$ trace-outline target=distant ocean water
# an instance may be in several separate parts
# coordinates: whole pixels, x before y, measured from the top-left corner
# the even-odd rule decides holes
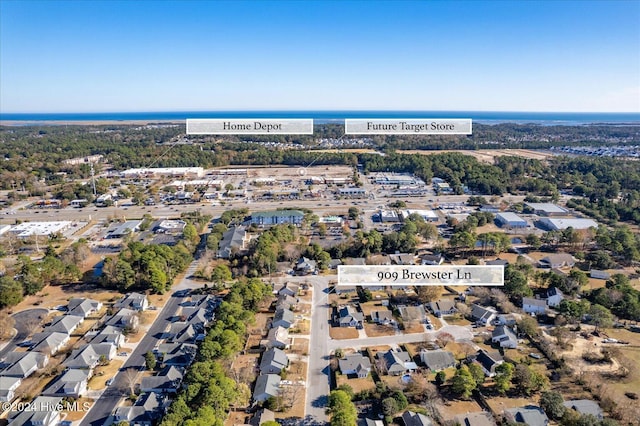
[[[0,121],[13,121],[31,123],[45,122],[108,121],[183,121],[189,118],[313,118],[316,123],[340,123],[346,118],[471,118],[474,122],[484,124],[517,123],[521,124],[530,123],[542,125],[631,124],[640,125],[640,113],[578,113],[556,112],[491,112],[469,111],[382,111],[375,111],[204,111],[182,112],[113,112],[91,113],[0,113]]]

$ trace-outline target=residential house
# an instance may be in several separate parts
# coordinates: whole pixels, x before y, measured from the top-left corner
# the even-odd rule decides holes
[[[581,400],[572,400],[566,401],[562,404],[567,408],[577,411],[580,415],[592,415],[601,421],[603,418],[603,411],[597,402],[592,400],[583,399]]]
[[[113,315],[107,320],[105,324],[109,326],[117,327],[123,329],[129,329],[134,330],[138,328],[139,324],[139,320],[138,311],[126,308],[122,308]]]
[[[37,396],[29,405],[30,409],[18,411],[11,411],[8,416],[10,426],[11,425],[53,426],[58,426],[61,420],[61,411],[56,408],[61,407],[62,397],[57,397]]]
[[[437,372],[456,365],[456,361],[452,353],[448,351],[440,349],[432,350],[422,349],[420,352],[420,358],[422,362],[427,368],[433,372]]]
[[[300,257],[296,263],[294,269],[296,273],[305,275],[312,274],[317,272],[317,262],[309,259],[305,257]]]
[[[405,411],[402,415],[402,419],[405,426],[431,426],[434,424],[430,418],[425,415],[418,413],[410,411]]]
[[[496,373],[495,371],[496,367],[504,362],[504,360],[500,354],[496,352],[488,352],[482,348],[476,355],[475,361],[481,366],[485,374],[489,377],[494,377]]]
[[[498,325],[492,333],[492,343],[499,343],[501,348],[508,348],[513,349],[517,348],[518,344],[517,337],[513,330],[509,326]]]
[[[37,342],[36,345],[31,348],[32,351],[39,352],[52,356],[58,352],[69,342],[70,338],[68,334],[60,332],[44,332],[35,334],[32,338],[32,342]]]
[[[422,323],[426,322],[427,315],[423,305],[413,306],[398,305],[397,308],[404,322],[410,322],[414,321],[417,322]]]
[[[493,260],[485,261],[485,265],[490,266],[502,266],[506,267],[509,263],[507,260],[501,259],[497,259]]]
[[[497,316],[493,322],[493,324],[498,325],[505,325],[512,326],[516,324],[519,319],[520,315],[514,314],[501,314]]]
[[[219,244],[218,255],[219,258],[228,259],[246,250],[248,241],[246,229],[244,226],[232,226],[223,234],[222,239]]]
[[[356,308],[350,305],[346,305],[339,308],[338,313],[338,322],[340,327],[361,327],[364,320],[364,315],[356,310]]]
[[[119,309],[124,308],[139,311],[143,311],[148,309],[149,305],[147,297],[145,294],[135,293],[129,293],[123,298],[114,304],[114,308]]]
[[[522,307],[524,312],[530,314],[544,314],[546,311],[547,305],[545,300],[526,297],[523,297],[522,302],[523,306]]]
[[[271,421],[275,421],[275,413],[272,411],[265,408],[261,408],[255,412],[248,422],[249,426],[259,426],[267,422]]]
[[[163,366],[187,367],[192,363],[195,358],[197,350],[197,346],[195,344],[183,343],[165,343],[159,345],[157,352],[160,355]]]
[[[354,375],[360,378],[366,378],[371,371],[371,363],[368,357],[366,357],[359,353],[348,355],[339,360],[339,366],[340,370],[343,375]]]
[[[253,400],[256,402],[262,402],[272,397],[276,397],[279,393],[280,382],[281,380],[280,376],[275,374],[263,374],[258,376],[254,389],[253,396]]]
[[[86,369],[92,372],[101,360],[109,361],[115,357],[117,350],[116,345],[109,343],[100,343],[98,344],[87,344],[82,346],[78,349],[73,350],[71,356],[64,361],[63,364],[66,368],[75,369]]]
[[[86,318],[91,315],[97,313],[101,309],[103,305],[101,302],[90,299],[80,298],[73,298],[68,302],[67,309],[67,315],[81,316],[82,318]]]
[[[140,389],[143,392],[154,392],[160,394],[178,393],[177,392],[183,379],[183,370],[172,365],[166,367],[157,375],[149,377],[143,377],[141,382]]]
[[[214,317],[213,311],[208,311],[204,308],[194,306],[192,307],[183,307],[181,310],[181,320],[186,322],[193,326],[196,331],[200,332],[204,331],[205,328]]]
[[[414,265],[415,263],[415,256],[412,254],[403,253],[399,253],[397,254],[392,254],[388,255],[392,265]]]
[[[575,264],[575,258],[571,254],[567,253],[552,253],[539,260],[539,266],[542,268],[550,268],[573,267]]]
[[[444,258],[441,254],[437,253],[438,254],[424,254],[420,256],[422,266],[423,265],[428,265],[435,266],[440,265],[444,262]]]
[[[546,300],[547,306],[551,307],[555,307],[559,306],[562,300],[564,300],[564,295],[562,291],[555,287],[550,287],[552,288],[547,289],[546,296]]]
[[[114,344],[119,349],[125,342],[125,337],[120,328],[108,325],[107,324],[90,342],[95,344],[100,343],[110,343]]]
[[[295,317],[293,312],[287,309],[280,309],[275,312],[274,318],[271,324],[271,327],[276,327],[280,326],[286,328],[291,328],[295,321]]]
[[[497,311],[492,307],[486,307],[476,304],[471,304],[471,316],[473,320],[477,323],[484,325],[490,324],[497,316]]]
[[[513,408],[504,410],[505,417],[508,421],[526,424],[528,426],[545,426],[549,424],[549,419],[541,408],[536,406],[527,406],[523,407]]]
[[[396,321],[393,316],[392,311],[387,309],[377,310],[371,312],[371,318],[374,323],[384,325],[390,325],[390,324],[394,325]]]
[[[343,264],[341,259],[331,259],[328,265],[329,269],[334,270],[336,270],[338,267],[339,266]]]
[[[381,420],[377,419],[373,419],[365,418],[364,421],[364,426],[385,426],[384,422]]]
[[[278,296],[282,295],[286,295],[292,297],[296,297],[299,291],[299,285],[291,282],[288,282],[284,284],[278,284],[274,283],[274,293],[278,295]]]
[[[23,379],[28,377],[39,369],[43,368],[49,363],[49,356],[43,353],[32,351],[28,352],[10,352],[4,357],[0,363],[0,376],[3,380],[10,377],[19,378]]]
[[[283,369],[287,368],[289,364],[289,360],[285,352],[280,349],[273,347],[264,352],[260,364],[259,369],[262,374],[280,374]]]
[[[166,397],[158,393],[152,392],[140,395],[133,406],[122,406],[117,408],[114,415],[114,423],[127,422],[131,425],[144,426],[152,426],[163,414],[168,404]]]
[[[606,271],[596,270],[592,269],[589,274],[590,278],[598,279],[607,280],[610,278],[610,273]]]
[[[354,285],[336,285],[334,290],[336,294],[340,296],[342,295],[355,294],[357,291],[357,287]]]
[[[88,370],[74,369],[69,369],[64,373],[53,383],[42,392],[42,396],[55,396],[79,398],[87,392],[87,385],[90,377],[90,373]]]
[[[166,336],[167,341],[175,343],[181,343],[194,342],[198,334],[194,327],[190,324],[186,322],[182,321],[178,321],[170,324],[169,329]]]
[[[46,332],[57,332],[64,333],[70,335],[77,329],[84,320],[84,316],[66,315],[62,315],[64,316],[59,316],[53,319],[50,325],[46,326],[44,330]]]
[[[406,351],[396,351],[390,350],[386,352],[378,352],[377,357],[383,360],[385,370],[387,374],[397,376],[412,373],[417,370],[417,366]]]
[[[290,346],[290,342],[288,329],[278,326],[270,329],[268,333],[267,338],[261,341],[260,345],[266,348],[274,348],[284,349]]]
[[[294,297],[289,296],[285,294],[278,296],[276,303],[276,310],[280,309],[284,309],[291,310],[296,307],[298,303],[298,299]]]
[[[11,402],[16,397],[15,393],[16,389],[20,386],[22,382],[22,378],[5,376],[0,376],[0,402]]]
[[[437,318],[446,315],[453,315],[458,311],[453,300],[445,299],[440,299],[434,302],[431,302],[428,304],[429,308]]]
[[[492,415],[488,412],[478,412],[458,415],[454,419],[456,423],[462,426],[495,426],[496,424],[494,419]]]
[[[344,261],[344,265],[357,266],[363,266],[367,264],[365,258],[359,257],[361,258],[346,258]]]

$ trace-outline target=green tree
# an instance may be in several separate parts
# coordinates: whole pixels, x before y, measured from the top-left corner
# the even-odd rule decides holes
[[[193,224],[189,223],[184,227],[183,232],[183,238],[194,247],[199,243],[200,239],[199,235],[196,228]]]
[[[601,305],[596,304],[592,305],[589,311],[590,318],[589,323],[596,326],[596,332],[598,328],[608,328],[612,327],[613,323],[613,316],[609,309]]]
[[[228,266],[222,264],[215,266],[211,274],[211,281],[219,285],[231,280],[232,279],[232,275],[231,271]]]
[[[563,404],[564,400],[562,396],[559,392],[553,391],[546,391],[541,394],[540,405],[543,409],[549,418],[553,420],[560,420],[563,416],[565,412],[565,408]]]
[[[155,355],[150,351],[148,351],[145,355],[145,364],[147,369],[149,370],[153,370],[156,368],[157,362]]]
[[[13,306],[19,303],[23,298],[23,291],[22,287],[20,283],[5,275],[5,276],[0,277],[0,308],[3,308]]]
[[[531,366],[523,364],[518,364],[515,369],[514,380],[515,383],[520,392],[526,395],[530,395],[536,392],[541,391],[547,388],[549,384],[549,380],[544,374],[540,373]]]
[[[330,393],[328,403],[329,411],[332,415],[330,424],[333,426],[353,426],[357,421],[357,412],[356,408],[348,394],[341,390],[335,390]]]
[[[384,399],[383,399],[381,404],[383,413],[386,416],[392,416],[397,412],[399,411],[399,407],[397,401],[393,397],[389,397]]]
[[[472,393],[477,387],[476,382],[471,373],[466,365],[464,365],[457,369],[455,374],[451,380],[451,388],[454,393],[459,396],[465,399],[468,399]]]
[[[484,383],[485,379],[485,375],[484,372],[479,364],[475,363],[470,363],[468,366],[469,371],[471,374],[477,386],[479,386]]]
[[[515,369],[514,365],[508,362],[504,362],[495,368],[496,374],[494,377],[494,381],[496,388],[500,394],[505,394],[511,387],[511,383]]]
[[[439,371],[436,373],[435,380],[437,385],[440,386],[445,383],[446,379],[446,373],[443,371]]]

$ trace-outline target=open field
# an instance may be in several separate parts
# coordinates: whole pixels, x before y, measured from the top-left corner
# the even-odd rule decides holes
[[[533,405],[537,405],[539,402],[539,395],[533,395],[530,397],[521,397],[517,398],[513,397],[502,397],[502,396],[487,398],[487,402],[492,409],[496,412],[501,413],[506,409],[520,407],[533,404]]]
[[[410,154],[433,155],[449,152],[457,152],[466,155],[472,156],[480,162],[494,164],[496,157],[507,156],[513,156],[545,161],[554,156],[549,153],[525,149],[491,149],[489,150],[439,150],[435,151],[419,150],[399,150],[395,152],[403,154]]]

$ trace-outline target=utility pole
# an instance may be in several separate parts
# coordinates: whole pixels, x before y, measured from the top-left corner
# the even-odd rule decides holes
[[[94,164],[95,163],[91,162],[90,169],[92,181],[92,186],[94,198],[96,196],[96,192],[95,177]]]

